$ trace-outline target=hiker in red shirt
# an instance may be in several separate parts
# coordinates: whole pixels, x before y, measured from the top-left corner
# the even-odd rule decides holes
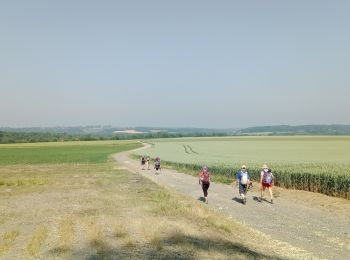
[[[203,191],[204,195],[205,202],[207,205],[208,201],[208,191],[210,184],[211,179],[211,175],[207,166],[204,166],[199,174],[199,184],[203,185],[202,186]]]

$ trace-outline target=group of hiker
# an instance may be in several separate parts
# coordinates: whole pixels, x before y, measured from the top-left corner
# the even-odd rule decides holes
[[[142,156],[141,159],[141,169],[143,170],[148,169],[146,170],[150,170],[150,157],[148,156]],[[154,169],[156,170],[156,174],[159,174],[161,170],[160,161],[160,157],[156,157],[154,164]]]
[[[261,171],[260,176],[259,185],[260,183],[260,196],[258,199],[259,203],[263,201],[263,194],[266,189],[269,191],[271,205],[273,202],[273,195],[272,188],[274,184],[274,176],[270,168],[265,164],[264,164]],[[243,204],[246,204],[246,196],[247,192],[252,186],[252,181],[250,176],[248,172],[248,169],[246,165],[242,165],[240,169],[237,173],[234,183],[239,187],[239,193],[241,197]],[[204,199],[205,203],[208,203],[208,190],[212,179],[212,175],[209,171],[208,166],[204,166],[199,174],[199,184],[201,184],[204,195]]]
[[[246,204],[247,200],[246,195],[248,191],[253,185],[253,183],[247,167],[246,165],[242,165],[240,169],[236,174],[236,179],[232,182],[235,183],[238,188],[241,199],[243,204]],[[266,189],[269,191],[271,204],[273,204],[273,194],[272,190],[274,183],[274,176],[270,168],[265,164],[261,168],[260,178],[259,182],[260,188],[260,196],[258,199],[259,203],[263,201],[263,194]],[[202,187],[204,195],[204,202],[208,204],[208,190],[213,177],[211,172],[209,170],[208,166],[204,165],[202,169],[199,174],[199,183]],[[146,170],[144,169],[150,170],[150,156],[141,156],[141,170]],[[161,172],[161,164],[160,157],[156,157],[154,164],[155,173],[158,174]]]

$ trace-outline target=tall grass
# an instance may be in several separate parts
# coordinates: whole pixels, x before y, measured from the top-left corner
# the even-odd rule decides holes
[[[349,189],[350,185],[350,137],[320,136],[310,136],[306,137],[295,136],[291,137],[233,137],[211,138],[190,138],[159,140],[154,140],[152,148],[146,152],[152,157],[156,155],[162,157],[162,162],[176,168],[198,173],[203,164],[209,165],[215,176],[216,181],[227,183],[232,182],[237,171],[243,163],[248,165],[251,175],[256,181],[260,179],[260,168],[263,163],[268,163],[276,177],[276,185],[285,188],[302,190],[320,193],[332,196],[350,199]]]
[[[305,170],[305,167],[300,167],[300,169],[290,168],[287,166],[279,165],[272,169],[275,177],[275,185],[283,188],[301,190],[320,193],[326,195],[348,199],[350,199],[350,174],[346,173],[342,174],[332,174],[332,169],[329,165],[329,173],[321,172],[309,172]],[[230,183],[235,179],[236,171],[241,167],[238,164],[231,167],[223,165],[220,166],[216,165],[209,166],[210,169],[214,176],[215,180],[225,183]],[[199,164],[181,163],[178,162],[162,161],[162,164],[168,166],[178,169],[187,170],[193,173],[197,173],[202,169],[203,165]],[[249,168],[249,172],[253,180],[258,181],[260,180],[260,176],[261,168],[257,166],[253,166]]]

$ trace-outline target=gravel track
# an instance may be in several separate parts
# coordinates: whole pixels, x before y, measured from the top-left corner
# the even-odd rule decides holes
[[[301,191],[294,191],[278,188],[276,190],[279,195],[272,204],[267,201],[259,202],[256,200],[259,193],[256,183],[252,191],[247,194],[247,204],[243,205],[240,201],[237,188],[232,186],[218,183],[211,183],[209,191],[209,207],[222,212],[228,215],[237,221],[263,233],[270,235],[273,239],[288,243],[321,259],[350,259],[350,201],[338,198],[334,198],[319,194]],[[122,166],[133,172],[139,173],[160,185],[172,188],[181,193],[192,197],[199,200],[203,194],[197,178],[187,174],[168,169],[162,169],[162,173],[157,176],[153,170],[141,170],[139,162],[130,158],[131,151],[113,155],[113,158]],[[147,144],[146,146],[140,149],[148,148]],[[268,193],[265,194],[267,199]]]

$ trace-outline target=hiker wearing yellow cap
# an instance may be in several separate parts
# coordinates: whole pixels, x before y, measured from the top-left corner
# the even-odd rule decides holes
[[[265,163],[262,167],[262,170],[260,175],[260,179],[261,195],[259,201],[262,202],[263,196],[263,192],[267,189],[269,190],[270,196],[271,204],[273,204],[273,193],[272,188],[274,184],[274,177],[272,172]]]

